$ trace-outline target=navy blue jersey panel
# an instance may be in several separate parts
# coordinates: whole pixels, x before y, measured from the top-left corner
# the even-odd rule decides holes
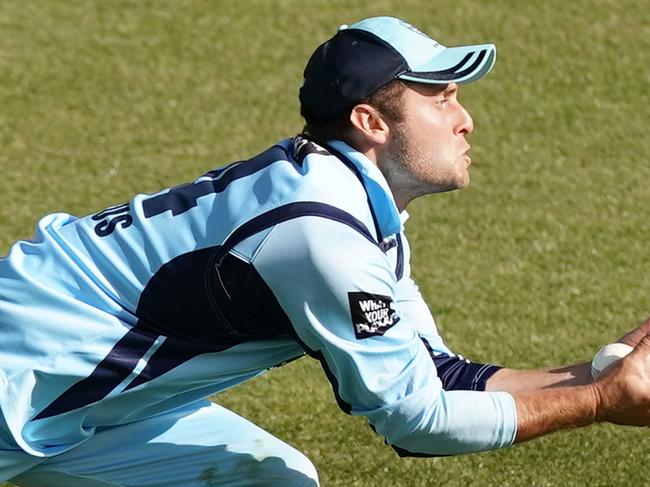
[[[218,312],[214,307],[206,285],[214,246],[183,254],[164,264],[149,281],[141,294],[136,313],[139,320],[139,326],[163,336],[182,338],[202,344],[210,343],[219,337],[230,334],[231,330],[219,319]]]
[[[279,336],[287,336],[293,333],[291,323],[278,302],[274,294],[253,266],[229,253],[222,259],[220,264],[214,266],[214,270],[210,275],[210,286],[215,304],[237,335],[243,337],[249,337],[258,339]]]
[[[214,259],[221,247],[211,247],[182,255],[164,265],[149,282],[141,296],[137,311],[137,315],[142,326],[161,335],[186,340],[209,350],[221,350],[223,346],[233,346],[227,338],[238,337],[248,339],[257,339],[287,334],[290,326],[276,299],[251,264],[228,254],[217,266]]]
[[[124,390],[128,390],[143,384],[172,370],[187,361],[197,356],[212,350],[199,346],[195,343],[172,338],[167,338],[152,355],[147,362],[147,364],[140,374],[131,381]],[[233,339],[228,340],[223,340],[221,344],[221,349],[226,349],[241,342],[241,340]]]
[[[292,334],[291,324],[271,291],[251,264],[228,254],[217,268],[210,259],[207,266],[206,289],[212,304],[211,308],[218,314],[217,334],[205,332],[199,344],[195,338],[189,340],[181,334],[170,330],[166,333],[167,339],[152,355],[143,371],[127,386],[127,390],[145,383],[158,377],[200,354],[222,351],[248,340],[265,339],[282,336],[288,336]]]
[[[396,237],[397,247],[397,255],[395,272],[396,278],[398,281],[403,277],[404,269],[404,252],[402,240],[401,235],[397,233]]]
[[[502,367],[490,364],[474,363],[460,357],[443,354],[434,354],[430,345],[426,339],[421,337],[421,339],[429,352],[437,370],[438,375],[442,383],[443,389],[448,390],[467,390],[484,391],[485,389],[487,380]]]
[[[393,449],[398,455],[399,457],[406,458],[410,457],[417,458],[424,458],[443,457],[450,456],[452,455],[435,454],[419,453],[411,452],[405,449],[398,447],[394,445],[390,445]]]
[[[157,337],[146,331],[133,327],[119,340],[108,354],[97,366],[89,376],[74,384],[64,392],[54,401],[37,415],[34,420],[42,419],[53,416],[94,403],[104,398],[120,384],[133,370],[138,362],[152,346]]]

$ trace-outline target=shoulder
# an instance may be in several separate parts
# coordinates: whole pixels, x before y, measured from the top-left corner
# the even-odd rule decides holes
[[[251,176],[245,183],[233,188],[224,202],[226,206],[234,208],[230,213],[239,215],[239,220],[235,226],[250,225],[254,221],[263,221],[265,227],[304,217],[317,217],[323,220],[335,221],[354,229],[372,240],[377,237],[369,231],[375,227],[368,195],[362,182],[350,168],[336,156],[320,148],[306,153],[304,146],[299,157],[287,145],[291,141],[285,140],[270,149],[272,156],[262,154],[233,169],[243,172],[245,167],[258,165],[257,160],[267,161],[256,171],[247,171]],[[221,178],[226,178],[230,175],[226,173]]]
[[[366,190],[363,183],[355,172],[335,155],[318,146],[314,145],[309,152],[304,147],[296,156],[296,164],[300,165],[303,176],[300,199],[310,201],[316,201],[341,210],[372,228],[372,215]]]

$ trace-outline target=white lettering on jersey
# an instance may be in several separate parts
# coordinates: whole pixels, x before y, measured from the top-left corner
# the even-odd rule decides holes
[[[393,326],[397,323],[398,319],[394,311],[390,306],[392,299],[387,296],[380,295],[362,292],[348,292],[351,314],[355,335],[357,339],[362,339],[374,336],[379,336],[383,335]]]

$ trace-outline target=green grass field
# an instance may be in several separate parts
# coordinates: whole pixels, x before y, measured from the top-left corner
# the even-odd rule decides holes
[[[36,219],[54,210],[83,215],[125,200],[136,192],[149,192],[190,180],[208,169],[248,156],[301,129],[296,95],[307,56],[341,24],[379,13],[402,16],[446,44],[496,42],[499,52],[495,70],[482,82],[462,89],[461,98],[474,117],[472,185],[460,192],[423,198],[412,204],[408,226],[415,275],[449,345],[467,357],[525,368],[557,365],[587,359],[605,342],[611,341],[649,314],[650,258],[646,246],[650,240],[649,88],[650,10],[644,0],[620,0],[521,2],[516,0],[435,2],[408,0],[341,1],[57,0],[38,2],[3,0],[0,12],[0,254],[4,254],[14,240],[31,236]],[[650,485],[650,431],[604,426],[560,434],[502,451],[446,459],[400,459],[360,420],[338,412],[329,384],[316,362],[305,358],[214,398],[307,453],[319,469],[323,486],[491,486]]]

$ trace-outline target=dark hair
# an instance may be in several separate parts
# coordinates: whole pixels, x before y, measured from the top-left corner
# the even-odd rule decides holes
[[[306,123],[303,129],[303,134],[316,140],[323,141],[334,138],[348,142],[348,135],[352,129],[350,119],[351,107],[330,117],[323,119],[316,119],[305,107],[301,107],[301,114]],[[359,101],[355,105],[363,103],[373,106],[390,122],[396,123],[403,119],[402,102],[402,95],[408,84],[403,81],[396,79],[378,89],[368,96]]]

